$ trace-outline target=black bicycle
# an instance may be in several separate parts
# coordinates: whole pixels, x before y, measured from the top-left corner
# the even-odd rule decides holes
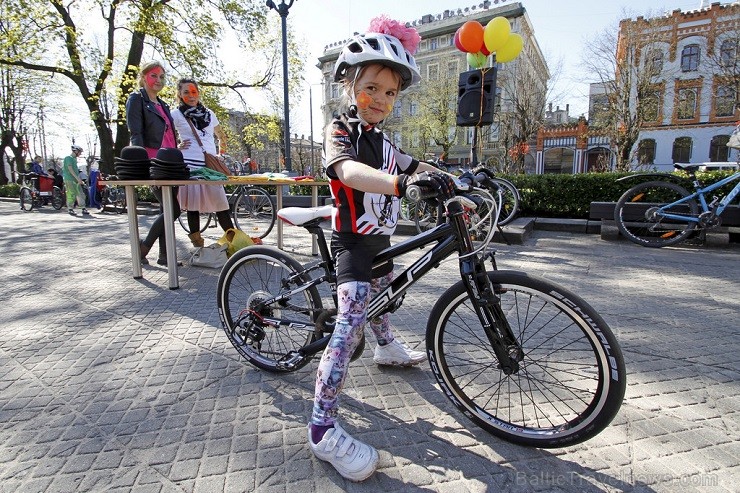
[[[495,229],[483,243],[473,246],[464,212],[476,204],[468,198],[472,188],[459,183],[456,197],[445,201],[446,223],[383,250],[375,259],[376,266],[418,249],[430,246],[385,289],[369,302],[368,319],[399,309],[407,290],[451,255],[457,254],[461,279],[447,289],[431,309],[426,328],[426,349],[431,369],[442,391],[463,414],[492,434],[518,444],[542,447],[564,447],[589,439],[605,428],[618,412],[625,392],[626,372],[620,347],[604,319],[579,296],[545,279],[522,272],[497,270],[494,253],[486,249]],[[217,302],[222,325],[230,342],[251,364],[271,372],[293,372],[303,367],[325,348],[332,333],[336,312],[336,280],[333,261],[322,230],[332,206],[320,208],[289,208],[279,211],[279,217],[316,235],[321,258],[304,266],[283,251],[263,245],[244,248],[231,257],[220,273],[217,289]],[[410,188],[411,198],[428,197],[428,191]],[[332,306],[324,306],[320,292],[331,294]],[[363,353],[364,339],[353,356]]]

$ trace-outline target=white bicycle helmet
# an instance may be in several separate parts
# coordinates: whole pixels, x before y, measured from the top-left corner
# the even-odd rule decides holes
[[[360,66],[372,63],[377,63],[391,67],[401,75],[401,85],[400,90],[402,91],[421,80],[418,66],[413,56],[406,50],[398,39],[391,35],[376,33],[367,33],[369,34],[355,36],[341,51],[334,68],[334,81],[338,82],[346,78],[348,69],[354,66]]]
[[[71,148],[72,151],[81,152],[79,153],[83,152],[83,148],[75,144],[74,143],[71,147]]]

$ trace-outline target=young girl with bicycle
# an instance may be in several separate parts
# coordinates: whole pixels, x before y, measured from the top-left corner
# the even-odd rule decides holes
[[[371,293],[378,292],[391,283],[393,266],[389,264],[381,271],[372,272],[371,263],[377,253],[390,246],[390,236],[396,228],[400,208],[399,199],[411,183],[434,188],[447,195],[453,188],[452,178],[431,165],[417,160],[399,150],[377,126],[390,114],[399,93],[420,80],[419,70],[413,56],[420,39],[416,30],[382,16],[373,20],[367,34],[354,37],[343,49],[335,65],[334,80],[344,83],[343,106],[346,111],[327,126],[325,138],[326,170],[334,203],[331,246],[336,263],[338,305],[335,329],[318,367],[313,411],[308,430],[309,447],[317,457],[330,463],[343,477],[359,482],[369,477],[377,467],[378,453],[374,448],[350,436],[337,422],[339,395],[347,375],[350,358],[361,340],[366,322],[367,306]],[[373,360],[380,365],[412,366],[421,363],[426,357],[423,352],[414,351],[395,338],[386,314],[369,322],[377,341]]]

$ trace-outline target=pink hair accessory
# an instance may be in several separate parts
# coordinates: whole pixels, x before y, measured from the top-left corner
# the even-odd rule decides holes
[[[416,29],[412,27],[406,27],[403,23],[391,19],[385,15],[381,15],[371,20],[368,32],[386,34],[397,38],[408,52],[413,55],[415,54],[421,39]]]

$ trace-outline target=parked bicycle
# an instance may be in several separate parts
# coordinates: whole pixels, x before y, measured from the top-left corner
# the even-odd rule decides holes
[[[498,226],[503,226],[513,221],[518,213],[520,204],[520,195],[518,190],[514,184],[508,180],[493,175],[490,171],[489,176],[488,188],[500,192],[502,200],[498,220]],[[408,215],[415,223],[418,232],[426,231],[438,225],[443,219],[440,206],[426,201],[416,203],[416,208],[411,210]],[[473,223],[477,225],[477,230],[480,236],[485,237],[490,225],[483,224],[476,220],[476,216],[483,217],[486,211],[479,211],[473,214]]]
[[[31,211],[34,207],[39,208],[49,201],[53,208],[57,210],[61,209],[65,202],[63,190],[53,184],[53,179],[47,176],[43,176],[36,173],[20,173],[22,180],[19,196],[20,202],[20,208],[25,211]]]
[[[465,208],[474,208],[476,203],[467,196],[474,190],[458,181],[457,195],[444,203],[446,221],[432,229],[394,245],[378,254],[373,263],[379,265],[425,247],[431,247],[400,273],[391,284],[369,302],[368,320],[400,308],[408,289],[452,255],[457,255],[461,279],[445,291],[431,309],[426,328],[426,349],[430,367],[442,391],[462,413],[488,432],[514,443],[542,447],[563,447],[587,440],[602,431],[616,415],[624,396],[626,372],[620,347],[604,319],[579,296],[547,280],[522,272],[497,270],[493,252],[487,249],[494,231],[478,246],[473,246],[465,218]],[[289,208],[280,210],[279,217],[291,224],[301,226],[317,237],[321,259],[304,266],[287,253],[272,247],[254,246],[240,250],[230,258],[221,271],[217,287],[217,302],[223,330],[237,351],[256,367],[276,373],[298,371],[326,348],[336,317],[336,286],[335,265],[322,230],[330,214],[331,206],[316,208]],[[408,198],[429,197],[430,191],[409,187]],[[364,346],[364,338],[353,357],[359,357]],[[487,190],[476,188],[482,196]]]
[[[99,189],[99,202],[101,210],[105,211],[108,207],[118,214],[123,214],[126,210],[126,201],[125,190],[124,188],[113,185],[114,182],[109,182],[109,176],[97,183],[102,183],[102,185]]]
[[[276,209],[269,193],[261,187],[252,185],[241,185],[235,189],[228,198],[235,227],[244,231],[250,236],[264,238],[271,232],[276,220]],[[211,224],[216,225],[215,213],[201,213],[200,220],[200,232],[204,232]],[[191,233],[187,221],[187,214],[181,214],[179,218],[180,224],[186,232]]]
[[[628,239],[637,244],[649,247],[661,247],[674,245],[683,241],[696,230],[715,228],[721,224],[722,214],[740,192],[740,182],[724,197],[713,196],[708,202],[707,195],[734,181],[740,180],[740,171],[708,186],[704,186],[696,176],[699,165],[683,164],[674,164],[674,168],[686,172],[689,176],[687,180],[668,174],[645,174],[633,175],[621,178],[618,181],[640,177],[656,177],[661,179],[638,184],[625,192],[620,198],[615,206],[614,219],[620,232]],[[694,191],[690,193],[684,186],[692,187]]]

